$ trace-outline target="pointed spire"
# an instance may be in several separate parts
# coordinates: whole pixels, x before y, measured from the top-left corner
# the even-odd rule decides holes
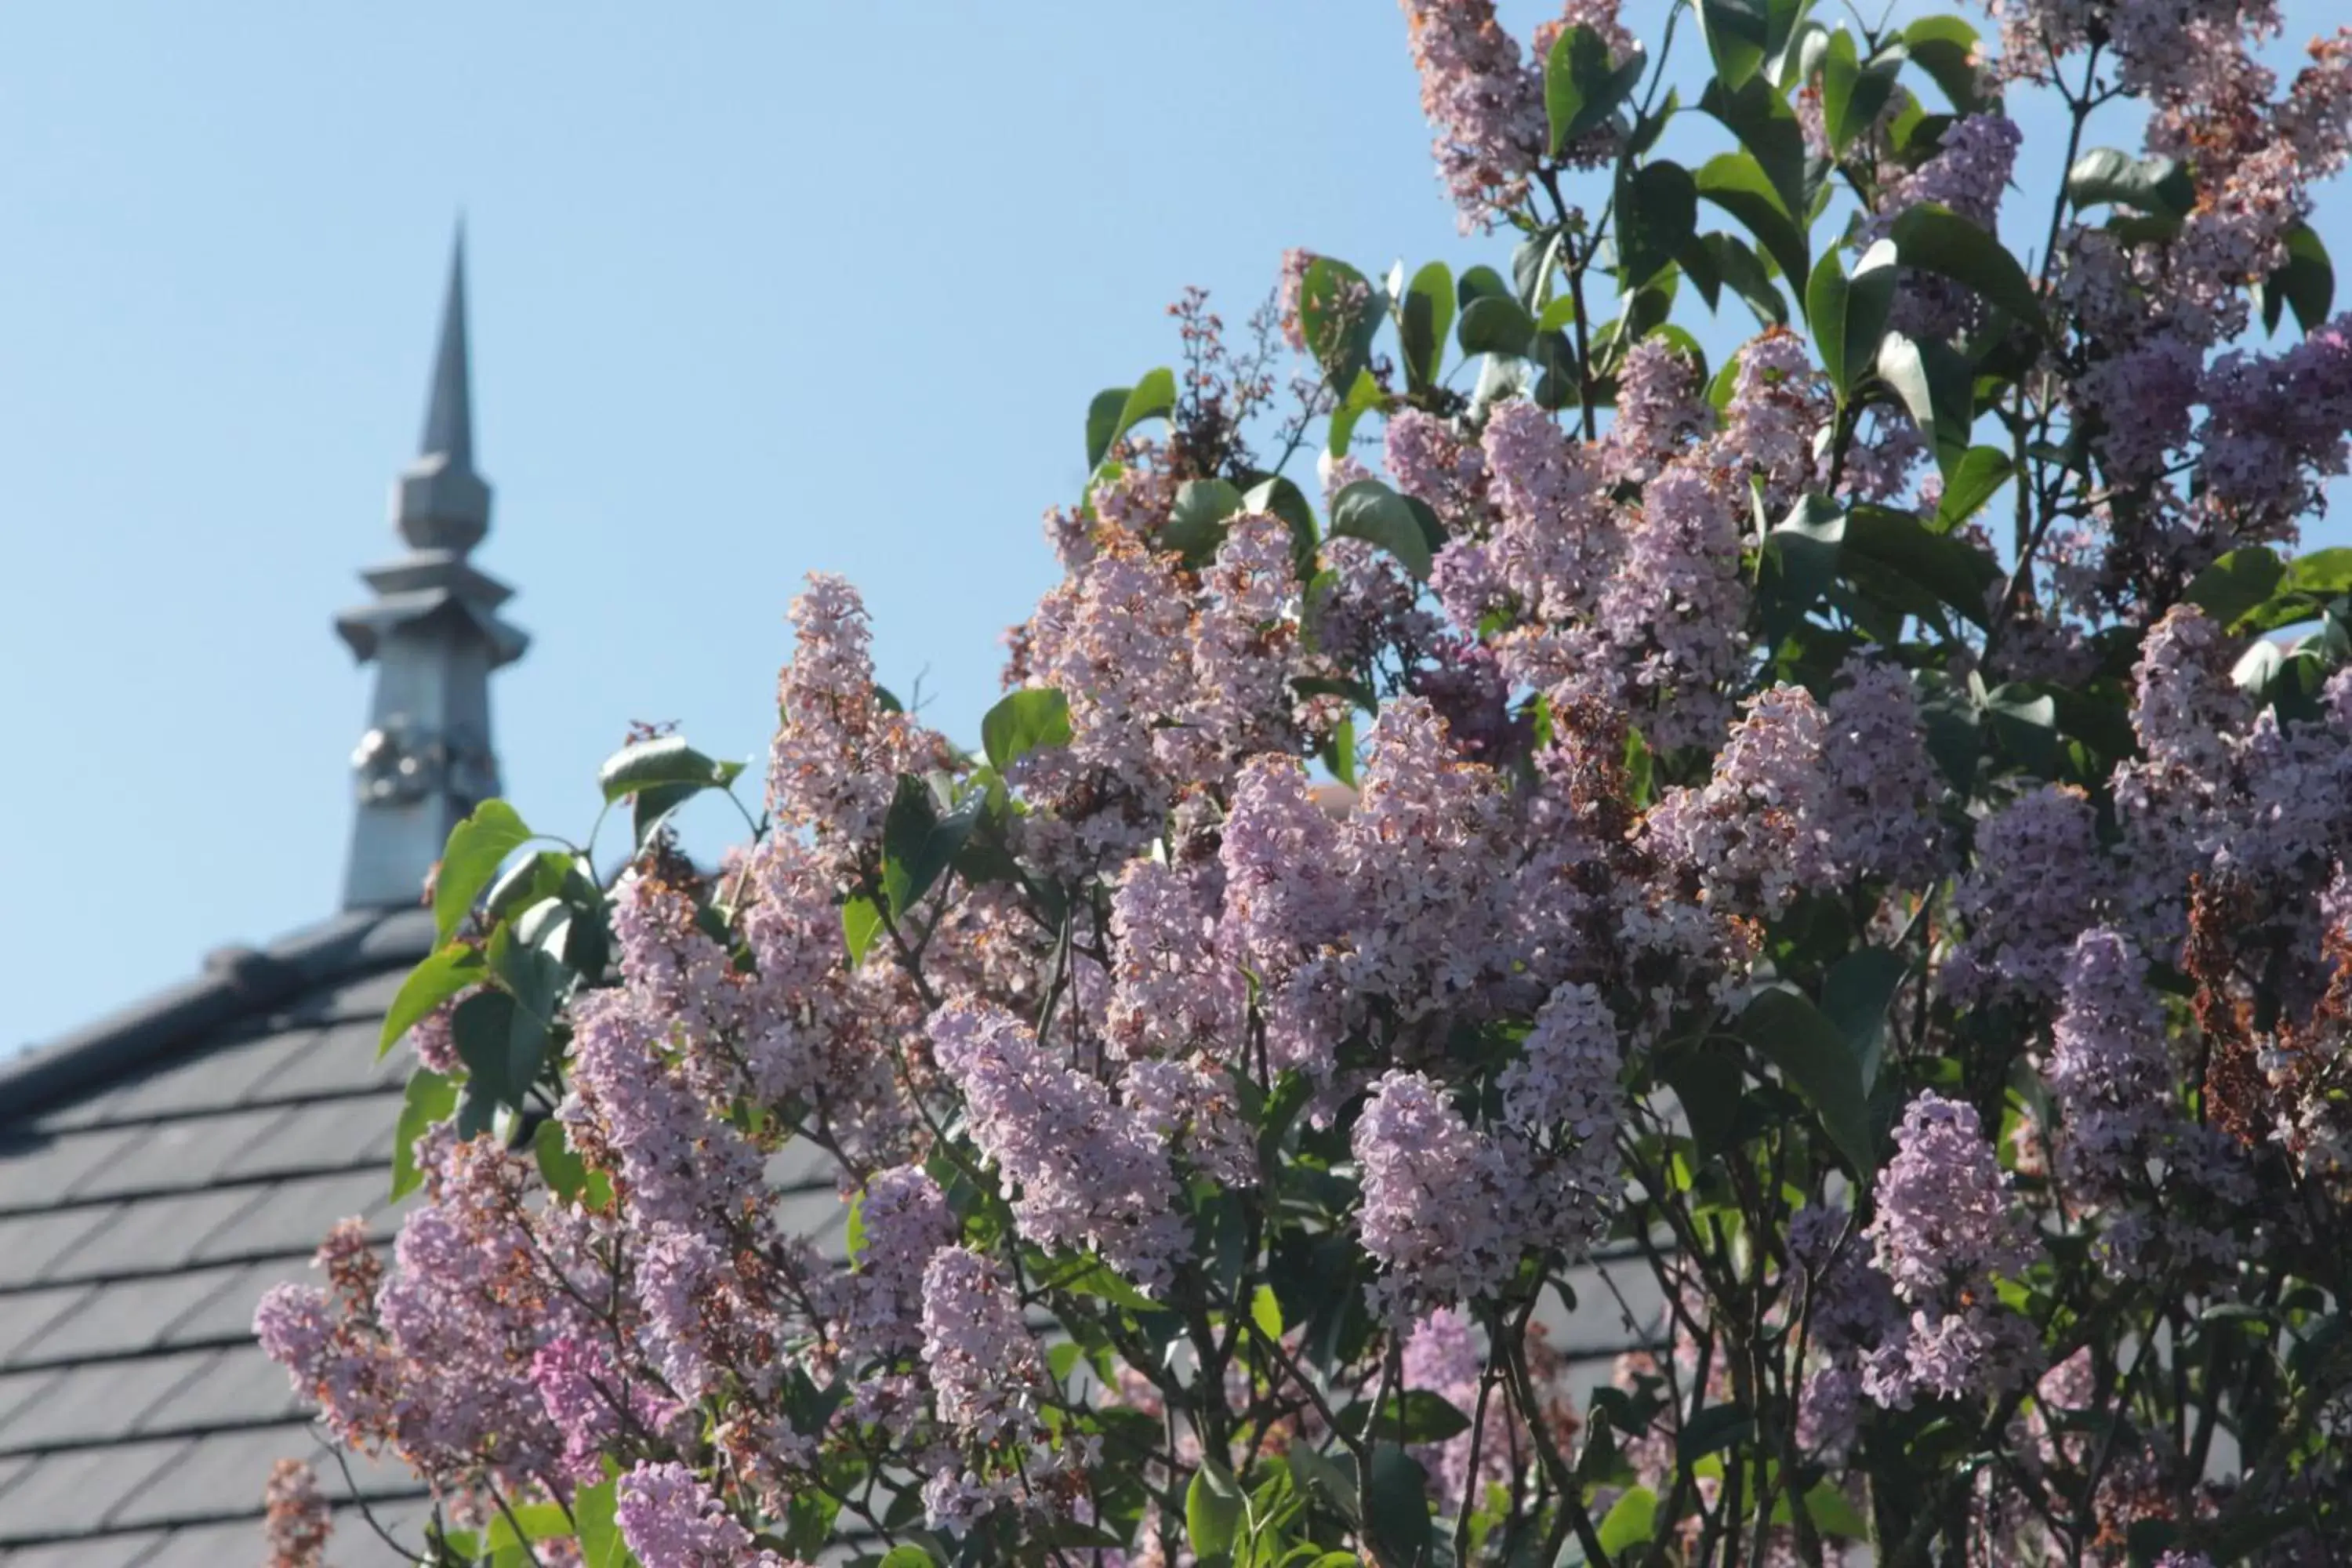
[[[394,494],[394,520],[404,538],[419,550],[469,551],[487,532],[490,504],[490,489],[474,470],[469,362],[464,279],[464,230],[461,217],[455,238],[420,456],[402,476]]]
[[[473,455],[465,289],[465,234],[462,216],[455,236],[427,414],[420,450],[420,457],[441,456],[451,468],[471,472]]]
[[[529,638],[497,612],[511,592],[467,559],[488,531],[490,489],[473,468],[462,224],[453,252],[420,458],[401,474],[394,491],[393,520],[410,550],[403,557],[362,574],[375,595],[370,603],[338,616],[337,628],[360,662],[378,667],[369,727],[352,758],[358,807],[342,897],[345,909],[413,905],[452,827],[500,788],[490,726],[489,674],[521,655]]]

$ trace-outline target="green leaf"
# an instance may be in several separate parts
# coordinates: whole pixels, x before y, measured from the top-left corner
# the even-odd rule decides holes
[[[934,1560],[931,1555],[919,1547],[908,1544],[895,1547],[882,1557],[874,1568],[934,1568]]]
[[[1462,313],[1456,330],[1457,342],[1465,353],[1496,353],[1523,358],[1538,330],[1537,321],[1517,300],[1507,296],[1484,296],[1472,301]]]
[[[1867,1181],[1875,1170],[1874,1144],[1861,1062],[1839,1028],[1801,993],[1783,984],[1759,990],[1738,1019],[1737,1033],[1775,1066],[1818,1113],[1831,1137],[1862,1179]]]
[[[2013,256],[1980,226],[1941,205],[1922,203],[1905,211],[1894,223],[1891,232],[1904,265],[1951,279],[2015,319],[2040,338],[2049,336],[2032,284]]]
[[[1068,704],[1062,691],[1053,688],[1026,688],[1008,694],[992,707],[982,721],[983,748],[990,763],[1001,775],[1015,762],[1040,745],[1066,745],[1072,738]]]
[[[529,1503],[512,1504],[491,1520],[485,1535],[486,1544],[494,1549],[513,1545],[520,1542],[540,1542],[571,1538],[573,1525],[562,1508],[552,1503]]]
[[[1733,1403],[1706,1406],[1696,1413],[1682,1427],[1676,1437],[1677,1464],[1686,1468],[1706,1456],[1751,1438],[1755,1431],[1755,1418],[1746,1408]]]
[[[1979,37],[1975,29],[1956,16],[1939,16],[1916,19],[1901,35],[1910,62],[1918,65],[1945,94],[1957,114],[1979,112],[1988,102],[1981,89]]]
[[[1318,258],[1309,265],[1301,285],[1300,322],[1308,347],[1335,392],[1351,387],[1369,359],[1371,338],[1377,329],[1380,310],[1369,280],[1353,267],[1329,258]]]
[[[1262,1283],[1254,1291],[1250,1309],[1253,1326],[1269,1341],[1279,1342],[1284,1331],[1283,1319],[1278,1300],[1271,1287]]]
[[[1496,297],[1513,298],[1511,285],[1492,267],[1478,264],[1462,274],[1455,284],[1457,306],[1465,313],[1478,299]]]
[[[1111,388],[1097,395],[1088,411],[1087,437],[1088,470],[1101,466],[1114,446],[1136,426],[1150,418],[1170,416],[1176,406],[1176,387],[1172,371],[1161,366],[1150,372],[1132,388]]]
[[[540,1123],[533,1135],[534,1159],[543,1180],[551,1192],[567,1201],[576,1197],[587,1186],[589,1173],[583,1159],[568,1145],[563,1123],[551,1118]]]
[[[662,786],[682,786],[690,790],[727,786],[741,773],[742,763],[718,762],[688,745],[681,736],[669,735],[633,743],[608,759],[600,770],[599,784],[604,798],[608,804]]]
[[[1339,1413],[1340,1429],[1367,1438],[1382,1437],[1407,1443],[1441,1442],[1469,1429],[1470,1417],[1439,1394],[1426,1389],[1406,1391],[1402,1395],[1392,1395],[1375,1412],[1371,1399],[1360,1399],[1350,1403]]]
[[[1556,159],[1563,149],[1608,121],[1638,86],[1644,66],[1643,57],[1637,49],[1623,65],[1612,68],[1606,41],[1591,26],[1579,23],[1567,26],[1552,43],[1545,66],[1544,89],[1549,132],[1549,154]]]
[[[1821,1011],[1838,1028],[1860,1065],[1862,1088],[1865,1097],[1874,1086],[1884,1049],[1887,1009],[1909,966],[1901,955],[1885,948],[1863,947],[1851,952],[1833,965],[1824,979]]]
[[[945,816],[940,814],[929,786],[911,774],[902,774],[883,827],[883,889],[892,919],[900,921],[930,890],[961,849],[986,803],[986,790],[973,789]]]
[[[1754,79],[1769,52],[1769,18],[1762,5],[1754,0],[1700,0],[1697,9],[1701,28],[1715,67],[1716,79],[1727,89],[1738,90]]]
[[[1786,302],[1756,252],[1738,237],[1720,231],[1704,236],[1704,247],[1723,286],[1731,289],[1748,305],[1761,326],[1786,325],[1789,319]]]
[[[1789,209],[1755,157],[1747,152],[1721,153],[1708,160],[1696,172],[1695,184],[1698,195],[1722,208],[1745,226],[1785,277],[1793,280],[1806,278],[1811,268],[1806,234],[1792,219]],[[1727,271],[1727,282],[1734,281]]]
[[[1801,127],[1785,99],[1760,75],[1735,91],[1727,90],[1720,81],[1710,83],[1702,95],[1700,107],[1732,132],[1766,176],[1783,212],[1802,225],[1810,218],[1811,202],[1807,181],[1808,154]],[[1801,264],[1790,273],[1792,280],[1805,276],[1809,268]]]
[[[1434,384],[1443,367],[1444,350],[1455,313],[1454,284],[1449,268],[1440,260],[1423,266],[1413,277],[1405,292],[1400,313],[1400,339],[1408,376],[1416,386]]]
[[[2184,217],[2196,202],[2195,185],[2186,167],[2168,157],[2137,158],[2113,148],[2100,148],[2083,153],[2067,172],[2063,189],[2076,209],[2121,203],[2158,216]]]
[[[475,900],[496,876],[507,857],[532,836],[512,807],[500,799],[486,800],[451,831],[434,885],[434,907],[437,943],[446,943],[473,906]]]
[[[1879,119],[1892,98],[1895,71],[1904,57],[1902,50],[1865,66],[1859,58],[1853,37],[1841,27],[1826,34],[1821,67],[1821,94],[1824,130],[1834,156],[1840,156]]]
[[[1427,1477],[1422,1466],[1396,1443],[1382,1441],[1373,1447],[1368,1474],[1360,1479],[1358,1490],[1363,1503],[1365,1531],[1383,1559],[1393,1563],[1410,1565],[1425,1563],[1430,1559],[1432,1526],[1427,1499]]]
[[[453,1040],[459,1058],[468,1070],[471,1086],[497,1103],[518,1104],[529,1084],[515,1082],[512,1071],[515,1036],[528,1017],[509,994],[501,990],[484,990],[464,1000],[452,1016]]]
[[[1646,164],[1622,178],[1618,187],[1617,219],[1621,277],[1626,289],[1634,289],[1669,266],[1696,233],[1696,189],[1693,175],[1679,163],[1662,159]]]
[[[2292,561],[2287,567],[2284,585],[2292,591],[2326,598],[2352,591],[2352,547],[2336,547],[2309,552]]]
[[[1730,1051],[1704,1041],[1660,1054],[1658,1070],[1675,1095],[1691,1130],[1692,1141],[1702,1161],[1713,1158],[1732,1147],[1744,1083],[1740,1064]]]
[[[615,1481],[608,1479],[575,1491],[572,1505],[581,1552],[587,1568],[635,1568],[635,1561],[618,1528]]]
[[[1165,1305],[1149,1297],[1098,1258],[1090,1257],[1046,1281],[1046,1288],[1101,1300],[1135,1312],[1163,1312]]]
[[[1647,1488],[1633,1487],[1623,1493],[1599,1524],[1597,1533],[1601,1546],[1613,1558],[1655,1537],[1657,1499]]]
[[[415,1163],[414,1142],[430,1127],[447,1120],[457,1108],[457,1085],[451,1078],[422,1068],[410,1075],[396,1126],[391,1197],[396,1201],[422,1184],[422,1173]]]
[[[2288,574],[2276,553],[2265,546],[2249,546],[2229,552],[2208,565],[2189,585],[2184,597],[2208,614],[2217,625],[2226,629],[2271,599]]]
[[[1835,501],[1821,496],[1802,496],[1786,518],[1765,536],[1760,568],[1761,629],[1767,647],[1777,647],[1806,616],[1834,579],[1846,525],[1845,514]]]
[[[436,950],[408,973],[387,1013],[380,1035],[377,1057],[380,1060],[420,1020],[467,986],[484,980],[487,969],[479,949],[455,942]]]
[[[1848,400],[1874,365],[1888,316],[1899,270],[1894,247],[1882,240],[1864,252],[1849,279],[1835,249],[1825,253],[1816,266],[1805,289],[1807,314],[1822,363],[1842,403]]]
[[[1196,1557],[1204,1564],[1230,1556],[1244,1509],[1244,1499],[1232,1475],[1216,1459],[1204,1458],[1188,1487],[1186,1500],[1186,1538]]]
[[[1908,513],[1874,506],[1855,506],[1849,514],[1843,545],[1847,552],[1880,563],[1981,627],[1990,619],[1986,593],[2002,575],[1998,563],[1965,538],[1928,531]]]
[[[2054,773],[2057,761],[2056,705],[2051,697],[2013,682],[1983,692],[1979,703],[1995,736],[2006,751],[2037,776],[2049,777]]]
[[[848,966],[854,969],[863,959],[883,930],[882,911],[869,898],[854,896],[845,900],[842,909],[842,921]]]
[[[1936,453],[1939,468],[1948,472],[1964,458],[1974,415],[1972,374],[1967,360],[1948,345],[1934,340],[1916,341],[1901,333],[1889,331],[1879,342],[1875,355],[1878,377],[1894,390],[1922,435]]]
[[[2013,476],[2013,464],[2009,454],[1993,447],[1980,446],[1969,448],[1947,478],[1936,517],[1937,531],[1947,533],[1956,531],[1981,510]]]
[[[1405,499],[1380,480],[1368,479],[1350,482],[1332,500],[1330,531],[1333,536],[1360,538],[1389,551],[1417,581],[1426,581],[1432,569],[1433,552],[1423,523]]]
[[[2262,292],[2265,331],[2274,331],[2280,318],[2282,304],[2292,307],[2300,329],[2307,335],[2326,321],[2332,309],[2335,287],[2332,262],[2322,240],[2306,224],[2298,224],[2286,237],[2288,260],[2264,281]]]
[[[1868,1526],[1863,1515],[1833,1483],[1824,1479],[1804,1496],[1803,1505],[1818,1531],[1824,1536],[1858,1540],[1867,1537]],[[1770,1521],[1783,1526],[1791,1522],[1790,1497],[1784,1490],[1775,1502]]]

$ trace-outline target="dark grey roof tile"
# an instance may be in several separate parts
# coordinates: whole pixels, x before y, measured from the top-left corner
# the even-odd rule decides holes
[[[262,1521],[257,1517],[231,1521],[176,1529],[164,1535],[152,1553],[139,1562],[136,1568],[240,1568],[243,1564],[263,1561],[265,1551]],[[372,1564],[383,1559],[364,1559],[343,1552],[339,1541],[332,1549],[331,1560],[341,1568],[347,1563],[357,1568],[363,1563]]]
[[[91,1127],[107,1121],[111,1104],[128,1091],[126,1083],[99,1087],[87,1096],[72,1099],[41,1110],[28,1121],[28,1125],[38,1131],[51,1132]]]
[[[139,1134],[128,1130],[100,1129],[48,1135],[25,1126],[0,1130],[0,1211],[44,1211],[96,1173],[120,1162],[137,1142]]]
[[[219,1175],[231,1179],[362,1165],[375,1166],[390,1161],[398,1105],[387,1096],[327,1102],[289,1110],[262,1137],[251,1142],[222,1166]]]
[[[108,1224],[59,1260],[51,1270],[53,1278],[71,1279],[95,1279],[181,1267],[193,1259],[199,1243],[259,1202],[263,1194],[252,1189],[231,1187],[131,1201],[110,1211]]]
[[[287,1373],[254,1345],[244,1345],[190,1356],[195,1372],[159,1403],[147,1409],[135,1426],[138,1433],[152,1434],[257,1424],[272,1420],[301,1419],[306,1414],[294,1394]],[[0,1446],[6,1445],[7,1429],[0,1425]]]
[[[191,1257],[198,1262],[274,1254],[310,1256],[334,1223],[352,1215],[372,1219],[371,1233],[388,1237],[391,1226],[382,1216],[387,1212],[390,1175],[388,1161],[374,1168],[345,1174],[280,1182],[251,1191],[253,1201],[227,1223],[200,1237]]]
[[[0,1439],[5,1439],[6,1424],[37,1402],[51,1397],[65,1379],[71,1376],[70,1371],[59,1369],[20,1373],[0,1375]]]
[[[223,1342],[250,1334],[254,1313],[262,1295],[275,1284],[287,1281],[313,1282],[317,1278],[308,1267],[308,1258],[294,1258],[209,1271],[180,1278],[214,1279],[220,1283],[186,1314],[169,1324],[163,1342],[175,1345]]]
[[[79,1198],[139,1192],[163,1192],[201,1188],[219,1181],[228,1165],[290,1124],[302,1111],[293,1109],[262,1109],[217,1114],[110,1134],[130,1138],[126,1151],[84,1175],[73,1192]]]
[[[190,1445],[121,1501],[107,1521],[113,1526],[131,1526],[217,1517],[224,1512],[249,1506],[257,1517],[274,1463],[282,1458],[306,1459],[317,1467],[322,1489],[331,1500],[355,1496],[363,1500],[414,1497],[422,1489],[405,1468],[394,1463],[351,1460],[357,1493],[347,1490],[341,1469],[320,1453],[318,1436],[307,1425],[291,1425],[214,1434]]]
[[[184,1441],[155,1441],[53,1453],[38,1458],[0,1497],[0,1544],[37,1542],[58,1535],[89,1533],[116,1522],[114,1516],[152,1480],[186,1453],[191,1446]]]
[[[247,1089],[248,1098],[275,1100],[343,1093],[364,1088],[397,1091],[403,1088],[415,1063],[414,1054],[399,1045],[380,1058],[376,1056],[382,1020],[372,1017],[340,1024],[311,1035],[309,1047],[289,1059],[276,1074]]]
[[[25,1547],[5,1552],[4,1561],[12,1568],[148,1568],[167,1539],[163,1531],[143,1531],[88,1540],[61,1542],[44,1546]]]
[[[202,1353],[134,1359],[71,1369],[68,1386],[19,1410],[0,1426],[0,1451],[22,1452],[62,1446],[125,1439],[141,1426],[141,1417],[194,1379],[205,1367]]]
[[[51,1265],[115,1217],[115,1211],[104,1205],[0,1218],[0,1289],[26,1286],[55,1275]]]
[[[278,1459],[305,1458],[315,1449],[316,1440],[304,1426],[289,1426],[214,1434],[184,1443],[164,1466],[150,1473],[142,1485],[125,1496],[108,1517],[110,1526],[134,1526],[173,1523],[216,1517],[230,1510],[250,1510],[257,1517],[273,1464]]]
[[[20,1352],[27,1343],[42,1334],[70,1311],[79,1310],[93,1293],[88,1287],[69,1287],[0,1296],[0,1365],[14,1365],[22,1359]]]
[[[413,961],[371,973],[355,976],[309,991],[268,1016],[267,1026],[278,1031],[364,1018],[383,1019],[413,967]]]
[[[233,1109],[244,1100],[246,1089],[299,1054],[310,1040],[312,1032],[266,1034],[205,1048],[192,1056],[160,1067],[127,1086],[109,1107],[106,1122],[121,1122]]]
[[[90,1289],[86,1300],[19,1346],[11,1362],[16,1364],[47,1364],[140,1354],[170,1345],[189,1343],[197,1336],[179,1326],[193,1320],[210,1324],[199,1312],[238,1279],[242,1271],[231,1268],[196,1271],[117,1282]],[[245,1322],[227,1332],[249,1331],[251,1303],[247,1304]],[[215,1329],[202,1337],[226,1337]]]

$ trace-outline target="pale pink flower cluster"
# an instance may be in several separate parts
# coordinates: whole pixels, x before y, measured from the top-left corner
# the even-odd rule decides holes
[[[1905,1406],[1920,1392],[1954,1399],[2013,1386],[2034,1370],[2035,1342],[2032,1325],[1996,1299],[1994,1277],[2018,1274],[2036,1260],[2039,1245],[1972,1108],[1927,1090],[1913,1100],[1895,1135],[1899,1151],[1880,1173],[1874,1193],[1876,1212],[1865,1232],[1873,1246],[1873,1262],[1910,1312],[1906,1330],[1880,1346],[1864,1367],[1864,1389],[1881,1405]]]
[[[1094,1249],[1147,1289],[1165,1287],[1191,1243],[1173,1206],[1174,1181],[1165,1144],[1132,1110],[1116,1104],[1101,1079],[1054,1062],[1022,1021],[998,1008],[965,1007],[942,1010],[929,1025],[933,1055],[964,1099],[971,1139],[997,1171],[1024,1234],[1044,1246]]]

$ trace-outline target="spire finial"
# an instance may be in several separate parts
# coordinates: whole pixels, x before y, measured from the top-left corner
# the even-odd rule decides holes
[[[441,456],[450,468],[471,471],[473,456],[465,287],[465,232],[462,213],[457,223],[426,419],[420,448],[420,457]]]
[[[470,394],[470,370],[465,291],[464,222],[461,215],[455,237],[420,456],[403,475],[394,495],[394,521],[404,540],[420,550],[437,549],[464,554],[488,531],[490,489],[475,471]]]
[[[338,629],[359,660],[378,667],[369,729],[353,757],[358,807],[343,897],[346,909],[413,905],[452,827],[499,788],[490,727],[488,674],[521,655],[528,637],[497,613],[510,592],[466,558],[488,530],[491,492],[473,468],[462,218],[452,256],[420,458],[401,475],[394,493],[394,517],[409,553],[362,574],[376,597],[337,618]]]

